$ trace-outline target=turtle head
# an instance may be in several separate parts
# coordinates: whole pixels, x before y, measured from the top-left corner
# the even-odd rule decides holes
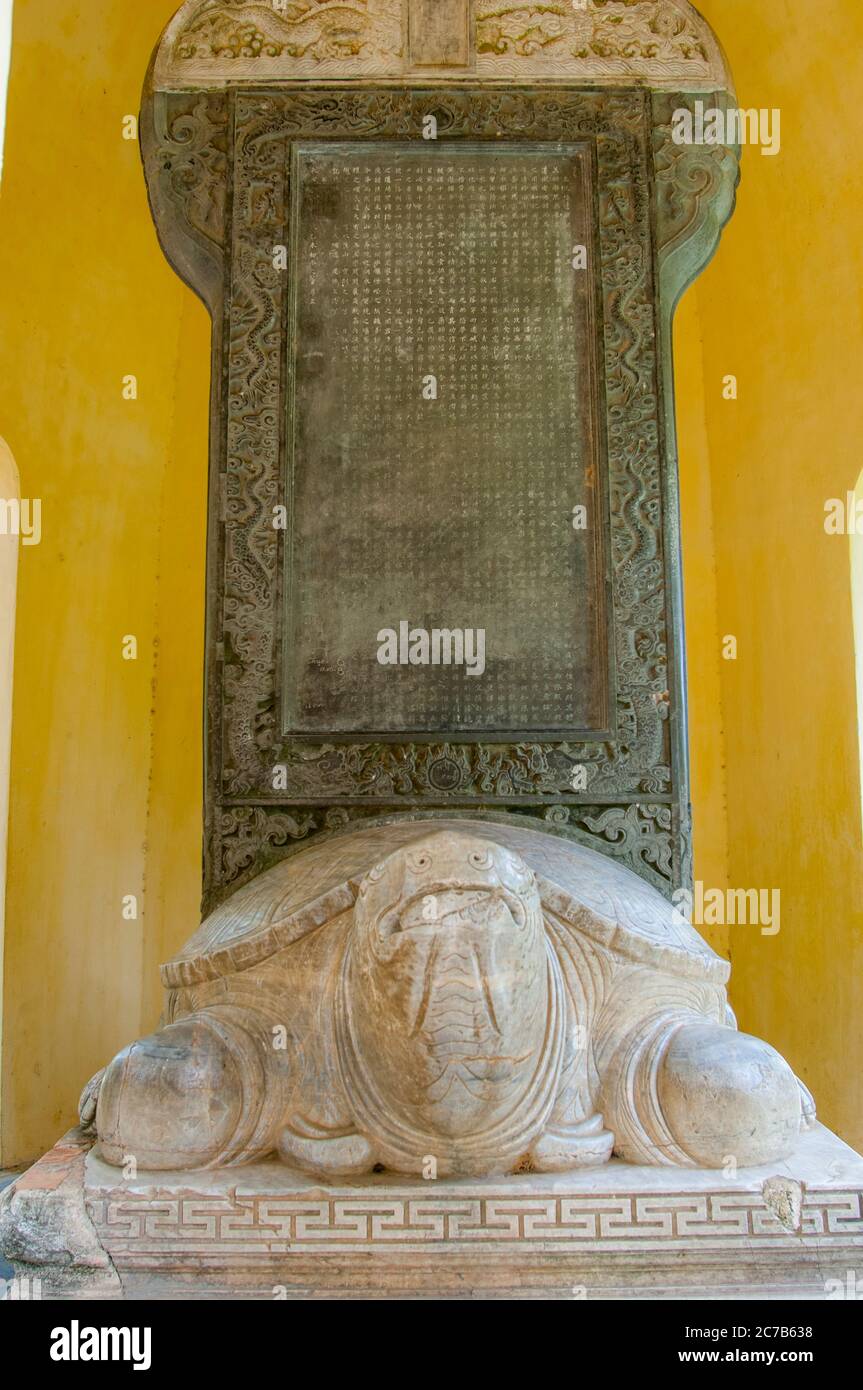
[[[469,833],[449,830],[428,835],[394,853],[367,874],[360,887],[349,948],[347,1000],[355,1051],[386,1108],[428,1133],[474,1134],[504,1114],[534,1072],[547,1028],[548,965],[541,905],[535,876],[521,858],[503,846]]]
[[[438,937],[465,937],[481,948],[485,937],[536,934],[541,915],[535,876],[519,857],[497,844],[467,834],[445,831],[427,837],[394,854],[370,871],[360,886],[356,918],[357,934],[365,939],[365,948],[378,959],[390,959],[419,945],[428,949]]]

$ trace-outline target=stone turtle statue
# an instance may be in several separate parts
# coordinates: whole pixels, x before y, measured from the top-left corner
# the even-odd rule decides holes
[[[277,1153],[286,1164],[323,1177],[356,1177],[380,1167],[402,1174],[477,1177],[522,1171],[551,1172],[604,1163],[613,1154],[635,1163],[715,1167],[756,1165],[788,1156],[812,1114],[811,1101],[784,1060],[767,1043],[737,1032],[726,1002],[729,968],[656,890],[609,858],[545,832],[495,821],[401,821],[342,833],[292,856],[245,887],[212,914],[182,953],[161,971],[168,993],[167,1022],[158,1032],[128,1047],[84,1090],[81,1121],[95,1125],[101,1155],[108,1163],[169,1170],[239,1165]]]

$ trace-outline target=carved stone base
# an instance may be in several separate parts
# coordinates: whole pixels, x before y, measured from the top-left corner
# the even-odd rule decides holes
[[[206,1173],[160,1173],[130,1182],[84,1149],[73,1133],[0,1199],[0,1250],[22,1276],[41,1277],[43,1297],[165,1299],[507,1298],[570,1299],[830,1299],[863,1282],[863,1159],[820,1125],[804,1137],[793,1160],[726,1177],[720,1172],[648,1168],[620,1163],[563,1175],[431,1182],[380,1175],[359,1183],[320,1184],[272,1162]],[[58,1192],[68,1221],[58,1216]]]

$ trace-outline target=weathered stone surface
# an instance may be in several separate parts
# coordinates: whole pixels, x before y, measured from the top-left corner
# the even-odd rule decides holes
[[[778,1161],[792,1152],[808,1119],[795,1075],[775,1050],[729,1026],[725,988],[728,968],[657,893],[599,855],[534,832],[444,822],[363,830],[302,854],[273,870],[213,917],[165,973],[170,989],[166,1027],[123,1052],[83,1095],[86,1120],[98,1086],[96,1129],[103,1159],[140,1170],[237,1166],[278,1153],[286,1165],[328,1179],[382,1170],[437,1179],[564,1171],[606,1163],[612,1153],[642,1164],[716,1167]]]
[[[19,1277],[40,1281],[42,1296],[110,1297],[120,1292],[120,1282],[92,1224],[85,1204],[83,1179],[86,1155],[91,1143],[76,1129],[0,1194],[0,1255],[10,1262]]]
[[[419,71],[425,76],[437,70],[441,81],[461,75],[466,67],[490,81],[577,81],[620,85],[635,83],[707,90],[731,83],[722,51],[707,23],[687,0],[582,0],[534,6],[497,0],[465,0],[368,0],[349,6],[337,0],[312,0],[289,4],[279,0],[186,0],[167,28],[157,53],[155,77],[159,87],[207,87],[223,83],[252,84],[404,77]]]
[[[70,1297],[221,1299],[578,1299],[839,1299],[863,1279],[863,1160],[820,1126],[803,1137],[792,1160],[739,1172],[658,1169],[620,1163],[564,1174],[437,1182],[378,1175],[326,1183],[271,1162],[206,1173],[166,1172],[129,1179],[91,1154],[76,1170],[78,1196],[118,1277],[112,1293],[106,1293],[94,1271],[82,1266]]]
[[[800,1089],[796,1077],[778,1053],[761,1040],[737,1034],[733,1048],[728,1046],[728,1030],[707,1026],[696,1026],[679,1030],[671,1039],[657,1078],[658,1103],[681,1147],[705,1168],[722,1163],[723,1150],[741,1166],[753,1166],[765,1161],[771,1153],[791,1152],[800,1134]]]
[[[689,867],[682,643],[677,599],[676,470],[662,443],[673,439],[670,359],[670,335],[661,329],[682,285],[710,255],[731,205],[736,167],[733,151],[680,149],[673,141],[666,106],[654,107],[642,90],[504,89],[473,82],[469,87],[318,88],[299,85],[261,92],[213,90],[149,94],[141,118],[151,203],[172,263],[210,306],[216,325],[211,467],[211,595],[208,630],[206,902],[208,906],[301,841],[352,819],[441,807],[471,811],[488,808],[547,819],[558,832],[601,848],[666,892],[687,882]],[[597,279],[597,352],[578,353],[579,391],[593,360],[601,403],[599,463],[595,481],[603,532],[592,535],[606,559],[606,623],[598,622],[609,657],[609,728],[578,736],[500,736],[498,718],[472,733],[347,733],[335,738],[282,732],[295,625],[287,608],[288,538],[274,527],[274,509],[290,510],[292,296],[305,242],[296,235],[294,161],[309,143],[350,150],[371,143],[409,143],[433,164],[469,142],[518,154],[528,144],[585,146],[595,173],[595,210],[587,243],[588,269],[572,275]],[[580,542],[569,521],[578,496],[566,507],[533,507],[539,533],[556,541],[546,558],[542,542],[513,550],[512,506],[494,558],[497,571],[559,558],[563,532]],[[363,297],[367,275],[383,276],[385,256],[366,256],[362,235],[350,245],[348,259],[364,267],[348,287]],[[557,390],[549,394],[548,426],[567,428]],[[387,555],[394,508],[381,512],[380,554]],[[545,395],[545,371],[532,368],[524,374],[540,399]],[[430,546],[418,543],[408,578],[427,565]],[[383,402],[379,435],[390,448],[389,400]],[[465,454],[454,429],[448,457],[454,470]],[[379,370],[400,388],[415,370],[409,355],[398,378]],[[552,716],[566,706],[559,689],[547,690]],[[602,679],[597,665],[577,678],[582,687]],[[437,121],[438,141],[423,139],[428,115]],[[395,327],[401,340],[412,341],[411,318]],[[337,485],[325,505],[340,521]],[[470,388],[471,414],[483,405],[482,393]],[[658,257],[661,271],[659,306],[652,274]],[[466,615],[459,625],[480,626],[481,618]],[[565,663],[550,664],[557,684]],[[459,723],[455,704],[444,724]],[[449,412],[453,394],[435,404]],[[689,98],[671,95],[669,109]]]
[[[695,100],[733,101],[731,76],[711,28],[687,0],[566,0],[538,7],[467,0],[291,0],[187,0],[165,30],[147,80],[140,125],[150,200],[166,255],[208,306],[214,319],[207,670],[205,900],[207,908],[301,841],[350,820],[412,808],[497,809],[551,820],[558,831],[620,858],[665,892],[686,885],[690,869],[685,700],[669,326],[679,288],[707,261],[729,212],[737,172],[733,149],[683,150],[672,139],[667,112]],[[309,594],[295,570],[345,598],[338,530],[366,545],[374,496],[353,491],[358,456],[337,431],[308,503],[322,487],[327,506],[305,510],[327,538],[304,554],[305,533],[278,534],[273,510],[291,511],[291,445],[303,422],[292,415],[293,367],[314,353],[314,311],[329,277],[363,306],[357,322],[398,340],[403,357],[393,365],[370,332],[371,352],[353,352],[367,394],[384,397],[373,423],[382,458],[444,453],[452,496],[480,447],[487,525],[476,525],[476,495],[467,509],[467,544],[450,546],[444,560],[491,558],[492,584],[478,597],[474,573],[455,595],[469,610],[493,600],[498,672],[436,693],[423,681],[410,697],[362,709],[355,651],[369,648],[342,601],[311,605],[315,621],[300,621],[286,599]],[[450,388],[455,370],[472,437],[453,420],[443,443],[405,425],[395,397],[409,389],[423,346],[421,316],[388,294],[405,227],[360,218],[359,233],[323,264],[298,326],[293,313],[309,242],[294,194],[308,143],[352,157],[372,141],[382,162],[403,142],[418,168],[462,162],[469,195],[479,167],[460,153],[469,141],[515,161],[540,142],[547,154],[578,145],[594,175],[586,230],[572,226],[570,253],[587,252],[586,269],[561,254],[567,229],[558,204],[530,224],[530,200],[512,190],[496,223],[500,241],[466,286],[456,269],[467,209],[439,199],[416,209],[415,225],[444,221],[450,310],[474,319],[462,338],[501,336],[494,367],[470,351],[446,363]],[[536,471],[561,463],[572,418],[555,379],[555,372],[593,397],[593,448],[573,446],[568,506],[561,510],[559,488],[530,499]],[[547,243],[560,237],[556,257],[596,293],[594,342],[577,318],[567,336],[554,329]],[[596,495],[595,553],[567,585],[562,540],[584,490]],[[427,507],[415,524],[420,543],[398,568],[407,585],[440,565],[441,510]],[[490,487],[487,451],[502,442],[530,456],[533,474],[524,487],[504,460]],[[399,494],[383,512],[377,557],[406,549]],[[535,344],[556,333],[557,351],[537,357],[518,343],[529,287]],[[326,370],[341,344],[331,301],[315,363]],[[546,611],[535,622],[537,584],[515,583],[517,567],[545,569]],[[490,325],[472,310],[471,293],[495,286],[500,313]],[[413,289],[430,299],[437,267],[424,264]],[[379,579],[365,562],[353,598]],[[406,611],[401,617],[426,630],[438,617]],[[417,475],[400,465],[388,473],[404,489]],[[524,243],[504,275],[506,248]],[[481,613],[454,626],[482,626]],[[550,614],[569,619],[554,634]]]
[[[323,140],[297,146],[292,174],[294,270],[288,333],[293,387],[288,403],[288,511],[285,548],[286,640],[283,651],[284,733],[311,737],[473,734],[479,738],[600,735],[609,729],[610,702],[601,452],[601,347],[596,320],[599,258],[594,235],[594,183],[588,142],[565,145]],[[582,246],[590,268],[572,269],[575,246]],[[578,532],[571,523],[576,504],[583,512]]]
[[[409,33],[409,56],[412,67],[453,68],[464,68],[469,64],[471,56],[471,23],[470,0],[409,0],[408,7]]]

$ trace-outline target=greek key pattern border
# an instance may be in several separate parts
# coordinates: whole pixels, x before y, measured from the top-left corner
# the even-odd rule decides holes
[[[863,1192],[848,1190],[805,1194],[800,1232],[790,1232],[777,1219],[757,1193],[519,1196],[512,1194],[421,1196],[414,1194],[334,1194],[324,1197],[225,1194],[217,1197],[115,1194],[87,1199],[91,1218],[107,1251],[138,1255],[173,1253],[269,1255],[299,1251],[406,1249],[413,1246],[467,1249],[478,1246],[564,1249],[685,1248],[693,1242],[721,1247],[756,1242],[767,1245],[811,1239],[863,1244]]]

